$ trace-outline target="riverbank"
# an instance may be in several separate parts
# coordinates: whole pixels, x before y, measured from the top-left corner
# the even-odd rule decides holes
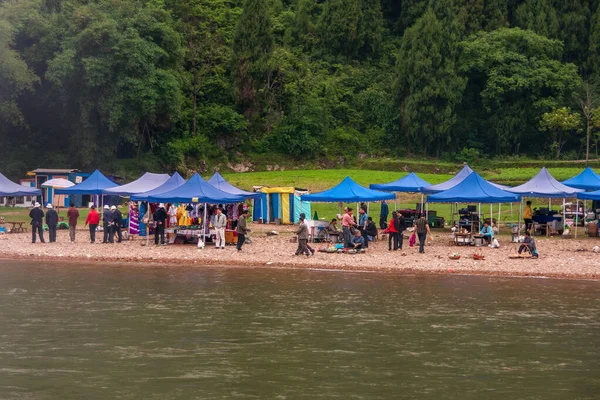
[[[469,274],[473,275],[549,277],[568,279],[591,279],[600,280],[600,253],[591,252],[593,247],[600,244],[600,240],[588,239],[536,238],[540,258],[536,260],[530,259],[509,259],[510,255],[516,252],[517,246],[511,243],[508,236],[500,237],[501,248],[497,249],[451,246],[448,234],[442,231],[434,231],[434,239],[426,248],[426,254],[418,254],[418,247],[409,247],[406,240],[403,251],[388,252],[387,241],[378,241],[371,244],[366,254],[337,254],[317,253],[313,257],[294,256],[297,244],[289,241],[293,236],[291,227],[281,227],[253,225],[252,243],[244,247],[244,251],[238,253],[232,245],[223,250],[215,249],[210,243],[202,251],[191,245],[154,246],[152,240],[150,246],[145,245],[146,241],[140,239],[112,244],[89,244],[87,231],[82,230],[77,232],[78,243],[68,243],[68,231],[58,231],[57,243],[31,243],[29,233],[0,235],[1,259],[58,260],[84,262],[109,262],[181,266],[233,266],[274,268],[278,267],[295,268],[330,269],[346,271],[375,271],[405,274]],[[487,259],[477,262],[472,256],[479,249]],[[449,260],[448,255],[454,252],[460,253],[461,260]],[[267,231],[277,229],[279,234],[275,236],[266,236]],[[327,246],[316,243],[312,245],[315,249]]]

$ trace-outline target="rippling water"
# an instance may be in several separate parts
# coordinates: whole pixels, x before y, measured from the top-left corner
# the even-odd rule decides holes
[[[0,261],[0,399],[471,399],[600,399],[600,282],[443,276],[435,277],[413,277],[365,273],[225,268],[171,268],[123,266],[83,266]]]

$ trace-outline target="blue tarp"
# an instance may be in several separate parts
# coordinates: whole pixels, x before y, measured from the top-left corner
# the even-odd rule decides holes
[[[577,193],[583,191],[580,189],[576,189],[565,185],[556,180],[548,171],[544,166],[530,181],[529,181],[519,186],[506,190],[510,192],[528,196],[528,197],[549,198],[558,198],[575,197]]]
[[[115,188],[107,189],[102,192],[106,195],[111,195],[130,196],[136,194],[144,193],[152,190],[164,184],[170,177],[168,174],[157,174],[147,172],[138,179],[132,182]]]
[[[596,174],[589,166],[579,174],[569,179],[562,182],[563,184],[574,188],[586,190],[600,190],[600,175]]]
[[[55,189],[55,194],[66,194],[95,195],[101,195],[104,190],[107,189],[119,186],[119,185],[107,178],[98,170],[96,170],[83,182],[69,188]]]
[[[412,172],[404,177],[400,179],[393,182],[382,184],[371,184],[370,189],[385,191],[396,192],[411,192],[415,193],[422,192],[425,187],[430,187],[431,184],[418,177],[414,172]]]
[[[181,186],[186,182],[176,171],[169,179],[160,186],[152,190],[142,193],[131,196],[131,200],[136,201],[147,201],[148,197],[157,195],[165,193],[173,190]]]
[[[368,202],[372,201],[391,200],[395,198],[395,195],[391,193],[387,193],[366,188],[353,181],[350,177],[346,177],[340,184],[328,190],[318,193],[304,195],[300,196],[302,201],[322,202],[357,202],[364,201]]]
[[[472,172],[461,182],[448,190],[428,196],[427,202],[450,202],[473,203],[495,203],[518,202],[521,200],[521,196],[517,194],[511,193],[498,188],[491,183],[482,178],[478,173]]]
[[[21,185],[13,182],[0,173],[0,196],[4,197],[23,196],[37,196],[41,195],[41,191],[42,190]]]
[[[246,198],[259,198],[260,194],[258,193],[248,192],[240,189],[232,185],[226,180],[217,172],[208,180],[208,183],[220,190],[231,194],[244,196]]]
[[[169,201],[173,202],[192,203],[192,202],[217,204],[226,203],[236,203],[244,201],[244,197],[224,192],[211,185],[206,181],[196,172],[185,184],[171,191],[147,197],[149,202],[165,202]]]

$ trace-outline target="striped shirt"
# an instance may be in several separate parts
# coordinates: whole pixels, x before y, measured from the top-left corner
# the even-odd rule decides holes
[[[427,221],[425,218],[419,218],[416,222],[415,224],[416,230],[417,233],[422,234],[427,233],[428,222]]]

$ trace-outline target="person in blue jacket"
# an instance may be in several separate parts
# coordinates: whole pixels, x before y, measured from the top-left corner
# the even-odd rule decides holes
[[[494,238],[494,235],[493,230],[490,225],[486,222],[485,222],[480,232],[480,235],[483,236],[489,246],[491,243]]]

